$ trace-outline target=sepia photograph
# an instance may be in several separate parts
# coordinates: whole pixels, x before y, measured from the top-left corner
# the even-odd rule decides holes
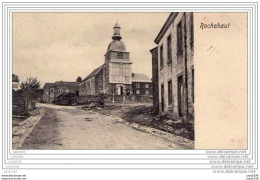
[[[13,16],[13,57],[12,92],[12,149],[41,150],[80,150],[171,150],[194,149],[194,118],[195,87],[194,68],[194,43],[193,12],[152,13],[21,13],[15,12]]]
[[[0,109],[2,134],[2,141],[0,150],[2,155],[1,176],[4,180],[88,179],[157,179],[216,179],[259,180],[258,157],[258,91],[259,64],[258,59],[258,2],[176,2],[102,2],[98,0],[94,2],[61,2],[13,2],[2,2],[2,58],[0,78],[2,105]]]

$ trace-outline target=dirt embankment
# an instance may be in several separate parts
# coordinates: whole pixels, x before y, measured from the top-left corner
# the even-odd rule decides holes
[[[191,140],[194,140],[194,127],[193,123],[183,124],[181,120],[179,119],[173,119],[166,116],[154,115],[153,111],[152,106],[148,104],[146,105],[132,105],[124,104],[126,105],[114,104],[111,104],[107,105],[103,108],[93,108],[92,110],[104,115],[110,115],[118,117],[123,119],[130,123],[134,123],[149,127],[150,127],[162,130],[173,134],[187,138]]]

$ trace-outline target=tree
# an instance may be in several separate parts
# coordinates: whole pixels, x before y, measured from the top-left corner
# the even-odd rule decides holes
[[[22,82],[20,86],[21,90],[25,91],[32,90],[36,90],[40,88],[40,82],[36,79],[38,78],[34,78],[30,77],[31,78],[26,78],[28,79],[24,82]]]
[[[38,97],[37,95],[37,91],[40,87],[40,82],[35,78],[29,77],[26,81],[22,82],[20,86],[25,103],[25,110],[29,110],[35,108],[35,101]]]
[[[76,82],[80,82],[78,83],[82,82],[82,78],[79,76],[76,80]]]

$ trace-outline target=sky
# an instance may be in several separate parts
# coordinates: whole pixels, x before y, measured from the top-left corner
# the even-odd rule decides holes
[[[20,83],[31,77],[36,77],[40,82],[42,87],[46,82],[65,81],[75,81],[78,76],[84,78],[96,68],[104,63],[104,56],[107,50],[108,45],[112,41],[113,27],[117,21],[121,27],[121,35],[127,51],[130,52],[130,60],[133,62],[132,67],[132,71],[136,73],[143,73],[151,77],[152,73],[152,63],[150,50],[156,46],[154,40],[168,17],[170,13],[13,13],[13,73],[19,76]]]

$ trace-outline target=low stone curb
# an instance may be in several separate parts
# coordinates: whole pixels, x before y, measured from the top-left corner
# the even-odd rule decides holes
[[[18,126],[14,127],[13,126],[12,135],[15,136],[12,141],[13,147],[13,149],[16,149],[21,147],[23,143],[27,136],[28,136],[35,126],[43,116],[45,112],[44,109],[40,109],[40,114],[36,116],[31,116],[19,124]]]

